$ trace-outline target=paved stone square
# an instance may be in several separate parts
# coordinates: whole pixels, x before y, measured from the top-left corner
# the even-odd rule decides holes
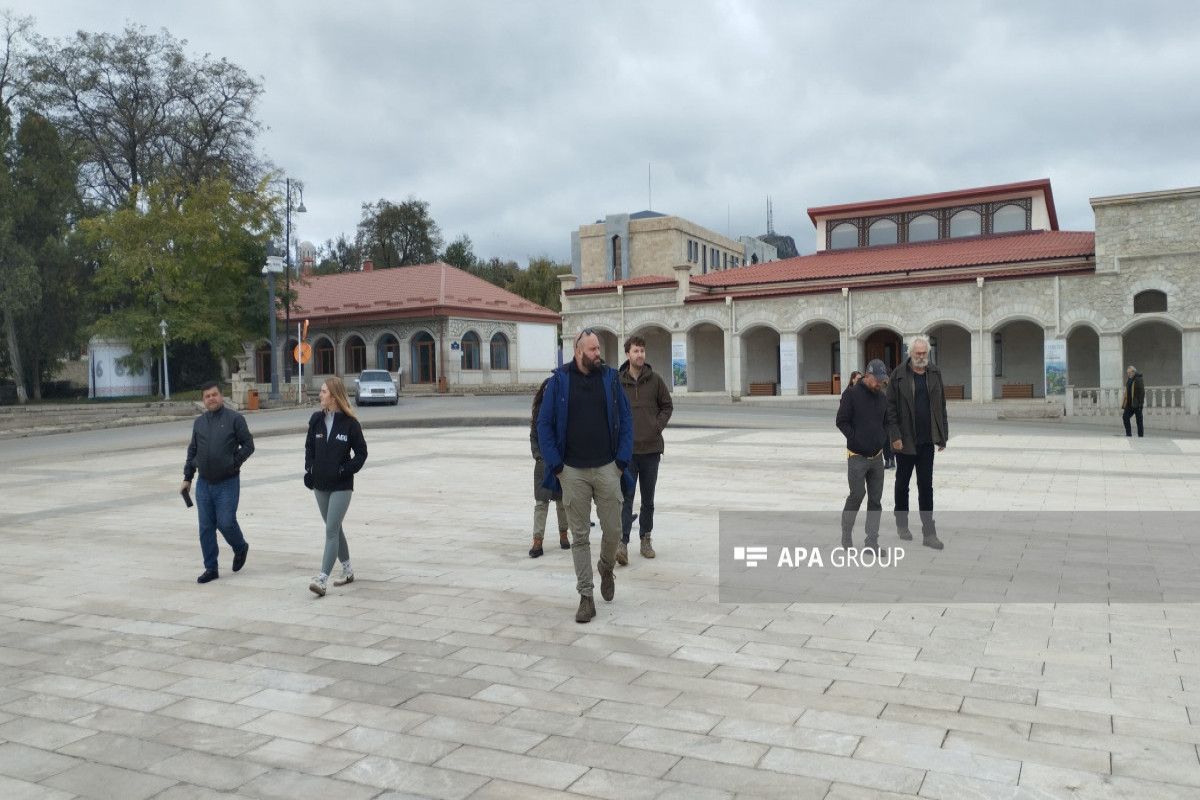
[[[544,558],[527,558],[533,501],[527,430],[512,426],[366,429],[371,452],[345,523],[357,581],[319,599],[306,588],[318,565],[324,532],[314,500],[301,484],[303,434],[262,435],[244,473],[240,520],[252,548],[246,568],[235,575],[223,541],[220,580],[203,586],[195,515],[177,497],[188,425],[167,422],[153,445],[89,438],[32,456],[8,443],[0,473],[0,527],[5,555],[0,575],[0,798],[516,798],[587,797],[612,798],[1194,798],[1200,795],[1200,607],[1187,604],[815,604],[723,605],[718,602],[718,512],[724,509],[837,510],[846,493],[843,451],[830,417],[771,429],[672,426],[659,482],[654,561],[636,554],[616,574],[616,595],[587,626],[576,624],[572,562],[551,531]],[[1079,425],[962,423],[936,464],[937,507],[950,511],[1196,511],[1200,439],[1152,432],[1142,441]]]

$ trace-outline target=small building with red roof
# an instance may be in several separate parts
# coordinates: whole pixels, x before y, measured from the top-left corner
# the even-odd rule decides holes
[[[340,376],[351,380],[365,369],[383,369],[402,376],[403,383],[457,388],[487,385],[527,385],[539,383],[557,364],[559,314],[443,262],[376,270],[368,260],[361,271],[320,276],[305,276],[292,284],[297,296],[291,311],[292,323],[308,323],[306,342],[312,347],[312,358],[303,370],[306,391],[318,389],[324,376]],[[262,384],[270,381],[270,347],[262,345],[256,360],[256,378]],[[297,331],[291,330],[281,348],[293,358],[292,375],[299,371],[294,359]]]
[[[927,336],[951,398],[981,403],[1073,392],[1073,406],[1111,406],[1131,364],[1144,374],[1149,396],[1167,408],[1185,406],[1186,386],[1200,383],[1200,346],[1200,295],[1195,262],[1183,255],[1200,251],[1200,190],[1190,189],[1093,199],[1097,231],[1061,231],[1049,179],[808,209],[816,237],[814,254],[700,274],[686,258],[672,265],[673,277],[657,275],[563,287],[564,342],[585,326],[599,330],[605,360],[618,364],[624,339],[635,332],[647,340],[647,359],[662,373],[671,372],[676,392],[740,397],[754,395],[797,396],[838,394],[847,375],[877,357],[893,368],[903,361],[913,336]]]

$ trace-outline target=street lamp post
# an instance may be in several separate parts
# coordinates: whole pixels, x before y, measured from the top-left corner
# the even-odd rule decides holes
[[[290,286],[290,279],[292,271],[291,244],[292,184],[289,176],[286,180],[286,216],[285,251],[286,264],[285,281],[285,343],[290,333],[290,307],[291,303]],[[285,374],[285,383],[291,384],[291,363],[292,355],[290,351],[284,354]],[[297,187],[300,194],[299,206],[295,209],[297,213],[306,213],[306,208],[303,201],[303,190],[299,183]]]
[[[159,326],[162,337],[163,359],[163,383],[165,400],[169,402],[170,398],[169,373],[167,357],[167,341],[166,337],[168,325],[164,318],[160,321]]]
[[[268,255],[266,264],[261,271],[268,279],[269,328],[271,355],[271,389],[269,395],[269,400],[280,401],[278,363],[275,297],[275,274],[283,270],[283,259],[278,256]]]

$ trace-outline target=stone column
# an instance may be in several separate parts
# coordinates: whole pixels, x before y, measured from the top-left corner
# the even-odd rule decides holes
[[[1125,379],[1125,366],[1123,362],[1123,336],[1119,333],[1100,333],[1099,338],[1100,385],[1103,388],[1118,389],[1123,386]]]
[[[1200,384],[1200,330],[1185,330],[1181,335],[1182,381],[1182,385]]]
[[[972,379],[971,390],[972,401],[979,403],[992,402],[994,393],[993,366],[994,355],[992,346],[993,336],[990,329],[984,329],[982,334],[977,328],[970,332],[971,342]]]

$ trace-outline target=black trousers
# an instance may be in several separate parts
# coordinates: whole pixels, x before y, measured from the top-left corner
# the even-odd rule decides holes
[[[894,486],[894,509],[899,525],[907,526],[909,507],[909,488],[911,478],[915,470],[917,478],[918,502],[923,529],[932,534],[933,489],[932,475],[936,446],[930,443],[916,446],[916,455],[909,455],[899,451],[895,453],[897,465]]]
[[[1126,408],[1123,413],[1123,422],[1127,436],[1132,436],[1131,426],[1130,421],[1131,417],[1136,417],[1138,437],[1143,437],[1143,407]]]

